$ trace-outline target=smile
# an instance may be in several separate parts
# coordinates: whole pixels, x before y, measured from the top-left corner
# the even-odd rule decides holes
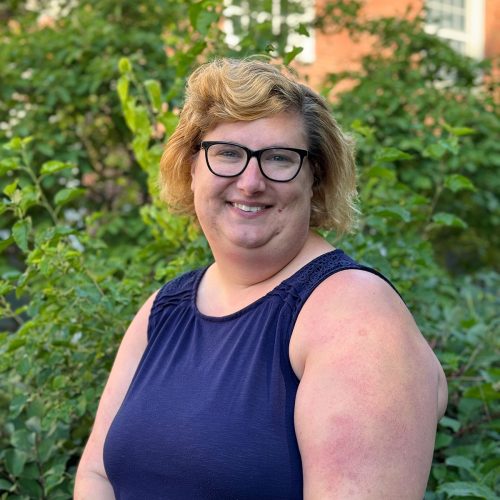
[[[239,203],[231,203],[232,206],[241,210],[245,212],[255,213],[263,210],[268,207],[263,205],[259,206],[251,206]]]

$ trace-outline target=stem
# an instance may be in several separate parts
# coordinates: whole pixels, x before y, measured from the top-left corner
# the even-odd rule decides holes
[[[50,203],[45,195],[44,191],[39,180],[29,166],[25,166],[20,168],[26,172],[27,172],[33,182],[39,190],[42,201],[41,205],[47,210],[51,218],[54,225],[58,225],[59,223],[56,212],[53,209]]]
[[[88,269],[84,266],[84,269],[85,273],[89,278],[97,289],[103,298],[106,295],[100,286],[97,281]]]
[[[43,470],[42,465],[40,461],[39,451],[38,448],[40,441],[40,436],[37,434],[34,447],[36,460],[36,466],[38,470],[39,474],[39,476],[37,479],[42,489],[42,499],[44,500],[47,498],[45,494],[45,482]]]
[[[104,166],[99,159],[99,155],[96,149],[85,133],[81,128],[77,126],[76,129],[76,133],[82,142],[84,146],[93,169],[101,174],[104,170]],[[92,117],[90,113],[85,114],[85,126],[90,125],[92,121]]]
[[[444,182],[442,176],[440,181],[437,185],[430,205],[428,214],[427,221],[424,227],[424,234],[427,230],[427,226],[431,223],[433,215],[441,195],[444,189]],[[439,167],[439,171],[443,176],[445,173],[445,169],[444,162],[440,160]]]
[[[21,326],[25,323],[23,319],[12,310],[10,303],[6,300],[4,296],[0,296],[0,303],[6,310],[6,315],[11,318],[20,326]]]
[[[494,419],[500,418],[500,412],[495,412],[484,416],[476,421],[471,423],[465,427],[462,428],[458,430],[454,435],[458,437],[462,436],[470,431],[474,430],[483,423],[488,422]]]

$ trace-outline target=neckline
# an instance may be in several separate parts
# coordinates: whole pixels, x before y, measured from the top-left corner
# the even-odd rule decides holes
[[[238,310],[226,315],[218,316],[208,315],[201,312],[196,304],[199,286],[203,277],[210,265],[201,268],[197,274],[192,290],[191,305],[196,316],[203,320],[213,322],[223,322],[232,320],[237,318],[257,307],[269,297],[275,294],[280,288],[284,288],[292,280],[300,279],[300,275],[306,272],[308,268],[322,260],[335,254],[342,255],[346,255],[340,248],[335,249],[322,254],[312,259],[290,276],[282,281],[272,289],[265,294],[249,304]]]

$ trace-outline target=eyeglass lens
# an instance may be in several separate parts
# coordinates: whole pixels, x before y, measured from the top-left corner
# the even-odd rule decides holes
[[[302,162],[301,156],[298,152],[286,149],[278,148],[269,148],[261,151],[258,157],[263,174],[270,179],[280,181],[287,181],[292,179],[297,174]],[[240,174],[248,164],[248,152],[243,148],[237,145],[216,143],[209,146],[206,154],[209,166],[214,174],[222,176],[235,176]]]

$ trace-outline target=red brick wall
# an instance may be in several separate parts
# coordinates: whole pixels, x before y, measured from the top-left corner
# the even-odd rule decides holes
[[[316,51],[316,61],[311,64],[304,64],[296,63],[297,70],[311,86],[318,89],[326,74],[348,69],[357,69],[360,57],[372,50],[373,40],[366,36],[357,43],[352,42],[347,33],[335,34],[323,34],[317,30],[315,39]],[[500,0],[485,0],[485,57],[500,56]],[[399,15],[403,15],[410,6],[412,13],[418,12],[423,6],[423,0],[366,0],[363,10],[363,16],[372,17]],[[319,13],[328,0],[316,0],[317,10]]]
[[[485,57],[489,58],[498,57],[500,56],[500,0],[486,0],[485,11]]]

